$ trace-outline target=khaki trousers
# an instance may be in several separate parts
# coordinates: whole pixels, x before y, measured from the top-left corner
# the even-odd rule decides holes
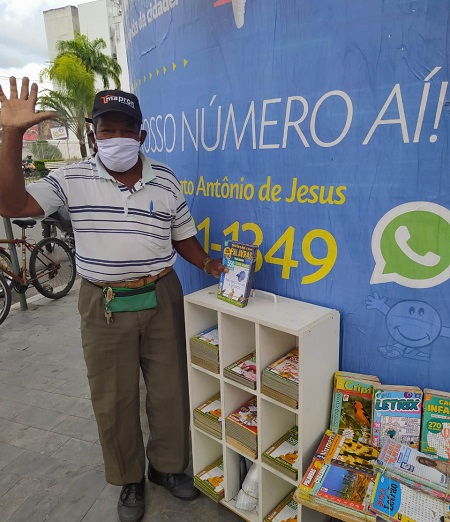
[[[169,473],[182,473],[188,465],[189,455],[188,431],[189,427],[189,410],[183,300],[182,288],[174,270],[156,282],[157,308],[143,311],[114,313],[112,322],[108,325],[105,318],[102,289],[83,279],[80,286],[79,303],[82,341],[93,408],[97,423],[105,466],[106,479],[110,484],[121,485],[141,481],[145,472],[145,457],[143,437],[140,424],[140,407],[139,384],[141,370],[146,386],[146,409],[150,432],[146,453],[148,460],[156,470]]]

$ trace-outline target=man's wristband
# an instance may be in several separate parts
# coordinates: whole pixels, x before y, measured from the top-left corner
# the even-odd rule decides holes
[[[210,273],[207,271],[207,267],[210,262],[214,260],[210,257],[207,257],[204,261],[202,267],[203,271],[208,274]]]

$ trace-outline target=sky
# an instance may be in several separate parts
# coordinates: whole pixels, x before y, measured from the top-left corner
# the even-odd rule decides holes
[[[20,78],[27,76],[38,84],[41,89],[49,87],[49,83],[40,83],[38,80],[40,71],[49,61],[43,14],[43,11],[69,5],[79,5],[92,0],[76,0],[72,2],[68,0],[0,0],[0,83],[6,95],[9,96],[9,76]]]

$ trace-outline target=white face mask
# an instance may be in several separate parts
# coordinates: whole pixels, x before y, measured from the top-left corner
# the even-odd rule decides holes
[[[132,168],[137,163],[139,150],[140,146],[140,142],[130,138],[108,138],[110,139],[97,140],[96,142],[100,159],[106,168],[115,172],[124,172]]]

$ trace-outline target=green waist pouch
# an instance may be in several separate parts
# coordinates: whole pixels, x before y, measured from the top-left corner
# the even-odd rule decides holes
[[[138,311],[156,308],[157,304],[155,282],[136,289],[126,288],[105,287],[103,290],[103,298],[106,312],[112,313],[117,312],[129,312]]]

